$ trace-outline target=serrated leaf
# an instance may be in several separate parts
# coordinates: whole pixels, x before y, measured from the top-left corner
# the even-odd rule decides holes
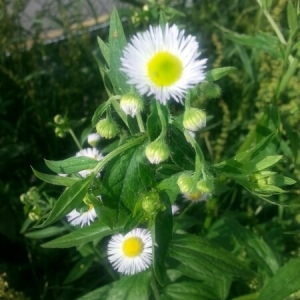
[[[94,168],[98,163],[98,161],[94,159],[87,157],[83,156],[79,156],[77,157],[72,157],[64,160],[58,161],[54,161],[46,160],[45,158],[45,162],[49,169],[56,173],[70,174],[79,172],[80,171]]]
[[[181,283],[176,283],[170,284],[165,287],[162,292],[162,300],[180,300],[184,299],[193,300],[214,300],[218,299],[214,293],[213,293],[211,288],[205,285],[198,282],[179,282]]]
[[[33,239],[38,239],[47,238],[61,233],[67,230],[67,228],[65,227],[54,226],[50,226],[50,227],[39,230],[32,231],[25,234],[25,237]]]
[[[144,163],[139,163],[138,168],[139,173],[139,178],[144,186],[147,187],[154,187],[156,184],[155,173],[154,175],[155,169],[154,171],[153,167],[148,164]]]
[[[104,58],[108,66],[110,66],[110,58],[109,47],[98,35],[97,39],[99,47]]]
[[[64,186],[69,187],[79,180],[78,178],[65,177],[54,175],[52,175],[41,173],[37,171],[32,167],[31,168],[32,170],[35,175],[35,176],[44,181],[51,184]]]
[[[277,260],[273,252],[261,237],[257,236],[234,220],[227,218],[223,220],[229,231],[246,250],[251,258],[260,266],[262,270],[266,271],[269,276],[271,276],[275,274],[279,267]]]
[[[211,81],[216,81],[220,79],[225,76],[226,76],[232,72],[238,70],[234,67],[224,67],[222,68],[217,68],[207,72],[206,75],[206,80]]]
[[[99,121],[109,105],[111,104],[109,103],[111,102],[107,101],[103,103],[96,109],[96,110],[92,118],[92,126],[96,126]]]
[[[101,222],[100,221],[96,221],[89,226],[87,226],[78,229],[68,234],[48,242],[41,245],[42,247],[47,248],[68,248],[76,246],[93,241],[93,240],[100,239],[109,235],[117,232],[121,230],[121,227],[112,230]]]
[[[47,219],[43,224],[36,226],[36,228],[42,228],[46,226],[50,225],[57,221],[78,206],[83,200],[94,177],[93,176],[89,176],[84,179],[76,182],[71,186],[65,190],[65,191],[59,198],[55,204]]]
[[[284,299],[293,293],[300,290],[300,258],[295,258],[297,259],[292,259],[279,269],[275,275],[271,279],[267,284],[261,291],[257,300],[280,300]]]
[[[75,281],[76,280],[85,274],[92,265],[94,258],[94,256],[88,256],[80,259],[70,271],[63,283],[64,284],[68,284]]]
[[[153,262],[154,272],[158,281],[162,285],[164,285],[166,269],[165,268],[165,259],[168,252],[169,245],[172,238],[173,221],[172,212],[170,201],[166,193],[162,192],[160,196],[161,203],[165,206],[165,210],[158,213],[154,225],[151,229],[153,242]]]
[[[109,38],[110,65],[110,69],[109,74],[116,94],[127,94],[130,90],[130,86],[126,82],[126,78],[125,74],[120,71],[121,65],[121,60],[122,52],[127,43],[123,30],[122,24],[116,9],[114,9],[111,15],[110,23]]]
[[[177,269],[189,277],[201,280],[208,277],[215,278],[221,277],[225,275],[239,277],[250,277],[255,275],[240,262],[235,256],[223,249],[211,244],[209,241],[197,236],[182,234],[180,235],[174,235],[174,236],[169,248],[169,255],[178,261],[179,264]]]
[[[151,274],[149,271],[146,271],[141,273],[130,276],[124,276],[119,280],[115,282],[108,295],[106,300],[149,300],[149,290]]]
[[[107,300],[107,297],[110,290],[112,289],[113,285],[114,284],[109,284],[95,290],[84,295],[79,298],[75,299],[78,300]]]

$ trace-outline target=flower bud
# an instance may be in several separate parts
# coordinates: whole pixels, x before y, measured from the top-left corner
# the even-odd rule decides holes
[[[169,148],[163,139],[158,139],[154,141],[147,145],[145,152],[146,156],[150,162],[150,163],[154,164],[158,164],[168,158],[170,154],[170,152]]]
[[[214,186],[213,182],[210,178],[206,178],[206,179],[201,180],[197,182],[197,189],[202,192],[208,194],[212,194],[214,190]]]
[[[181,192],[184,193],[188,193],[188,194],[192,193],[196,191],[196,189],[193,183],[193,177],[190,175],[186,173],[184,173],[180,175],[177,181],[177,183]]]
[[[96,126],[96,130],[99,135],[105,138],[109,139],[114,137],[118,134],[119,130],[117,125],[114,121],[107,118],[99,121]]]
[[[200,85],[200,89],[203,94],[208,98],[217,98],[221,96],[221,88],[216,84],[211,82],[203,81]]]
[[[93,134],[89,134],[87,138],[88,144],[93,147],[96,147],[99,142],[101,138],[101,136],[97,133],[91,133]]]
[[[65,131],[58,127],[56,127],[54,131],[55,131],[55,135],[61,138],[64,138],[66,134]]]
[[[126,114],[131,116],[132,117],[133,117],[138,113],[142,111],[144,106],[143,100],[138,96],[132,93],[128,93],[121,98],[120,102],[120,106],[121,108]]]
[[[196,108],[188,108],[185,112],[183,118],[183,125],[185,129],[192,131],[197,131],[202,128],[206,126],[206,115],[204,111]]]
[[[62,125],[64,122],[64,118],[59,114],[54,117],[54,122],[59,125]]]
[[[165,206],[160,202],[159,194],[155,191],[151,191],[143,195],[142,203],[142,207],[144,211],[148,216],[152,216],[156,215],[159,211],[165,210]]]

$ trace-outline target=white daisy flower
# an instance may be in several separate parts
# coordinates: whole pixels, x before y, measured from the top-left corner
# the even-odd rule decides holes
[[[92,204],[87,205],[89,206],[88,210],[82,213],[79,212],[75,209],[73,210],[66,216],[68,221],[74,226],[79,225],[82,227],[86,225],[90,225],[90,223],[94,221],[97,216],[96,212]]]
[[[198,190],[197,192],[188,194],[189,193],[182,193],[183,196],[185,200],[196,202],[206,201],[208,198],[209,194],[205,193],[202,193],[204,192]]]
[[[111,239],[108,244],[108,258],[114,268],[115,269],[122,274],[131,275],[138,273],[146,269],[151,265],[152,259],[152,240],[150,231],[145,229],[137,228],[131,231],[124,236],[121,234],[114,235]]]
[[[167,101],[173,98],[178,102],[182,102],[187,90],[191,88],[196,84],[202,81],[205,77],[204,71],[206,59],[199,60],[198,44],[195,37],[189,35],[184,38],[184,30],[180,30],[176,25],[169,26],[167,23],[164,28],[150,26],[149,30],[143,33],[136,34],[125,48],[121,60],[122,65],[121,70],[126,73],[129,78],[128,83],[134,85],[141,94],[149,96],[154,95],[156,99],[165,105]]]
[[[94,159],[98,161],[100,161],[103,157],[103,155],[95,148],[85,148],[76,153],[76,157],[84,156],[87,157]],[[78,172],[83,178],[87,177],[91,172],[91,170],[87,169],[89,170],[83,170]],[[100,172],[97,176],[99,177],[100,176]]]

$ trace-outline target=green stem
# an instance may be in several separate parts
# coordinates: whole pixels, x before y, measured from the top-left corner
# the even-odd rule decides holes
[[[82,147],[79,142],[72,129],[70,127],[69,130],[68,130],[70,134],[75,142],[77,146],[81,151]]]
[[[151,286],[154,296],[154,297],[156,300],[160,300],[160,296],[156,281],[155,274],[154,276],[154,271],[152,271]]]
[[[140,132],[145,132],[144,124],[142,119],[141,114],[139,111],[136,115],[137,120]]]
[[[156,101],[156,106],[158,114],[161,124],[162,128],[161,132],[159,136],[159,138],[164,138],[166,136],[167,130],[167,126],[165,118],[162,111],[160,102],[158,101]]]

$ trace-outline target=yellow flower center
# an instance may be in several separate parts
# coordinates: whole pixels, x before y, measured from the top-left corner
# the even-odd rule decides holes
[[[122,248],[124,255],[131,258],[135,257],[141,254],[143,250],[143,243],[141,239],[137,237],[130,237],[124,241]]]
[[[197,191],[197,192],[189,194],[189,197],[192,201],[197,200],[202,197],[202,193],[199,191]]]
[[[176,56],[166,51],[164,52],[159,52],[154,55],[147,65],[148,69],[148,74],[150,78],[154,83],[155,85],[160,87],[169,86],[175,83],[180,77],[182,73],[183,69],[182,63],[180,59]]]

